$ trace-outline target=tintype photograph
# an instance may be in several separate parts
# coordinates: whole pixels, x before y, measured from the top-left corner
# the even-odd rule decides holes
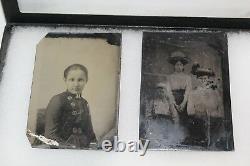
[[[197,150],[224,151],[230,151],[234,149],[231,113],[229,75],[227,37],[225,33],[219,32],[201,32],[187,31],[185,32],[146,32],[143,34],[142,71],[140,102],[140,140],[150,140],[149,149],[156,150],[176,149]]]
[[[112,140],[117,134],[119,90],[120,68],[120,56],[121,34],[111,33],[81,34],[69,34],[49,33],[37,44],[31,93],[27,127],[27,136],[32,146],[38,148],[69,149],[100,149],[100,145],[103,139]]]

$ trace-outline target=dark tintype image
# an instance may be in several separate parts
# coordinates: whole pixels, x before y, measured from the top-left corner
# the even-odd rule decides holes
[[[98,149],[103,139],[108,139],[112,140],[117,133],[117,118],[119,77],[120,69],[120,34],[48,34],[45,38],[40,41],[37,47],[36,57],[29,111],[27,131],[27,135],[33,147],[48,148],[97,149]]]
[[[140,139],[145,140],[150,140],[149,149],[178,149],[228,151],[234,149],[233,138],[231,114],[229,82],[228,60],[227,49],[227,39],[226,34],[217,32],[209,32],[205,33],[195,32],[161,32],[157,33],[143,33],[143,40],[142,71],[140,109]]]

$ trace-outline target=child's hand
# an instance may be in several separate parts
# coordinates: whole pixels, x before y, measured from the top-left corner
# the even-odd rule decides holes
[[[182,102],[179,107],[180,111],[184,111],[184,109],[186,105],[186,104]]]

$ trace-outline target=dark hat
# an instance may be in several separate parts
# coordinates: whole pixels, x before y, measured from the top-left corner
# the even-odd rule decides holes
[[[189,61],[190,60],[183,52],[179,51],[175,51],[174,53],[173,51],[168,59],[168,62],[174,65],[179,61],[184,65],[186,65]]]
[[[215,76],[215,73],[211,70],[213,69],[207,68],[201,68],[199,64],[194,64],[192,68],[192,72],[190,72],[198,77],[205,76]]]

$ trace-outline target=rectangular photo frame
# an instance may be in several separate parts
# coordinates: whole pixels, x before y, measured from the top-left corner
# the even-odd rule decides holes
[[[140,103],[140,127],[139,134],[141,140],[150,140],[149,149],[158,150],[176,149],[197,150],[222,151],[230,151],[234,149],[230,93],[228,54],[227,37],[226,33],[215,31],[173,31],[169,32],[143,32],[142,55],[142,61]]]
[[[120,72],[121,47],[121,34],[117,33],[49,33],[37,44],[35,65],[33,74],[32,91],[30,101],[27,128],[27,135],[32,147],[41,148],[64,149],[100,149],[103,140],[108,140],[113,141],[114,136],[118,135],[118,112]]]

